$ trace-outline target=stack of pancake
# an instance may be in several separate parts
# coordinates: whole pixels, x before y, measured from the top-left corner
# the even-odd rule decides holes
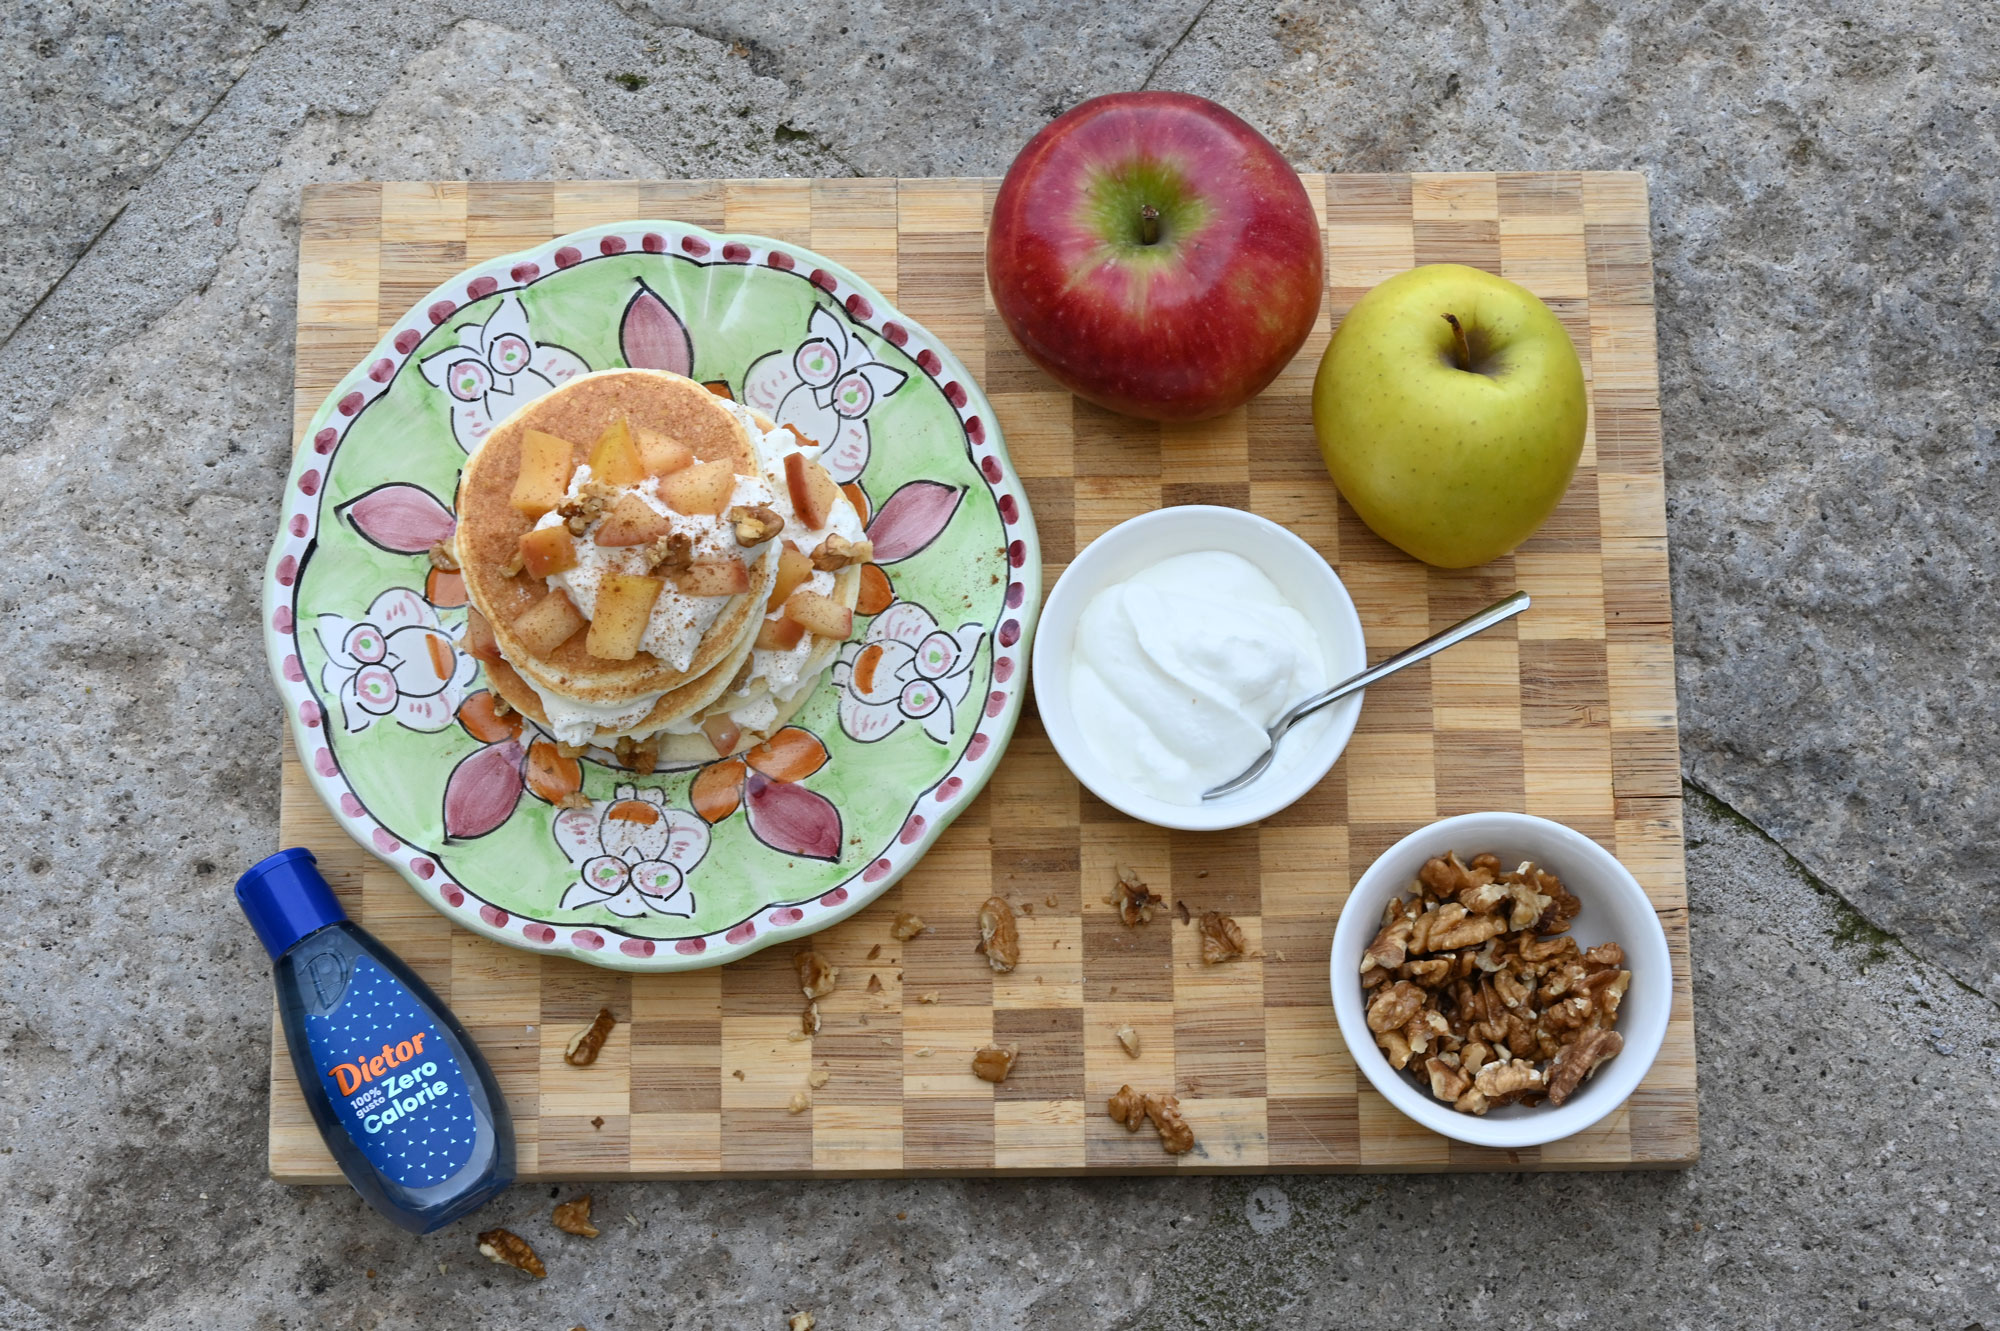
[[[470,601],[467,646],[485,665],[491,686],[508,704],[551,732],[566,750],[605,749],[642,772],[661,762],[688,763],[742,751],[775,733],[803,705],[850,631],[868,548],[859,512],[817,462],[818,445],[681,375],[624,368],[583,375],[522,407],[492,432],[464,468],[455,549]]]

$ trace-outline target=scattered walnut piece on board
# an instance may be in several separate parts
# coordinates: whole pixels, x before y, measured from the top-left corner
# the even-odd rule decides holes
[[[1160,1139],[1163,1149],[1170,1154],[1181,1154],[1191,1150],[1195,1143],[1193,1131],[1180,1113],[1178,1098],[1170,1094],[1142,1095],[1126,1084],[1107,1101],[1107,1110],[1113,1120],[1122,1124],[1131,1132],[1136,1132],[1141,1124],[1150,1119]]]
[[[808,1086],[816,1090],[825,1085],[831,1078],[830,1070],[823,1068],[813,1069],[808,1078]]]
[[[592,1196],[586,1195],[572,1201],[555,1205],[552,1214],[552,1222],[558,1229],[570,1234],[588,1238],[597,1238],[600,1231],[591,1224],[590,1219],[592,1204]]]
[[[898,941],[909,941],[924,932],[929,927],[921,917],[906,911],[899,911],[895,916],[890,930],[892,938]]]
[[[808,1001],[802,1012],[801,1023],[801,1034],[805,1036],[816,1035],[821,1027],[821,1015],[816,1001]]]
[[[1119,1026],[1115,1032],[1116,1038],[1129,1057],[1138,1058],[1141,1052],[1141,1041],[1137,1032],[1129,1023]]]
[[[801,989],[806,999],[817,1000],[832,992],[837,984],[838,970],[827,963],[812,950],[806,950],[795,954],[794,962]]]
[[[1201,946],[1202,961],[1206,964],[1218,964],[1245,955],[1248,951],[1247,940],[1240,927],[1233,918],[1215,911],[1206,911],[1200,918]]]
[[[994,896],[987,899],[979,908],[978,921],[982,940],[981,947],[993,971],[1004,973],[1012,971],[1018,963],[1020,954],[1019,936],[1012,907],[1004,898]]]
[[[884,987],[878,973],[871,973],[865,991],[873,996],[883,993]]]
[[[880,957],[882,948],[881,944],[877,943],[872,946],[865,959],[872,961]]]
[[[1147,1115],[1151,1118],[1158,1133],[1163,1149],[1170,1154],[1182,1154],[1191,1150],[1195,1143],[1193,1130],[1180,1113],[1178,1098],[1169,1093],[1157,1096],[1146,1096],[1144,1102]]]
[[[1006,1080],[1018,1055],[1018,1046],[1009,1044],[1004,1046],[994,1045],[983,1048],[975,1052],[972,1059],[972,1070],[977,1077],[990,1083],[999,1083]]]
[[[937,991],[928,991],[918,996],[918,1002],[922,1004],[937,1004],[939,997]]]
[[[477,1237],[478,1251],[496,1263],[512,1267],[539,1279],[547,1278],[545,1266],[527,1242],[509,1230],[499,1228],[480,1233]]]
[[[786,1331],[815,1331],[816,1324],[813,1314],[809,1311],[802,1310],[792,1314],[788,1319]]]
[[[615,1023],[615,1017],[609,1008],[601,1008],[591,1025],[572,1036],[565,1049],[564,1062],[577,1067],[585,1067],[594,1063]]]
[[[810,1096],[802,1090],[793,1093],[787,1105],[788,1112],[792,1114],[798,1114],[808,1109],[811,1104]]]
[[[1151,921],[1156,909],[1164,906],[1164,900],[1152,893],[1147,883],[1130,867],[1120,865],[1117,869],[1117,885],[1114,900],[1121,921],[1128,927]]]

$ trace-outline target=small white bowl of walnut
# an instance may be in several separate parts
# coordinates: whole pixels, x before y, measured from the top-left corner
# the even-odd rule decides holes
[[[1376,1090],[1407,1116],[1441,1134],[1476,1145],[1518,1149],[1562,1139],[1598,1123],[1627,1099],[1651,1066],[1663,1040],[1671,1004],[1671,967],[1664,932],[1641,886],[1616,858],[1576,830],[1530,815],[1490,811],[1445,819],[1409,835],[1381,855],[1354,886],[1337,925],[1331,959],[1333,1005],[1350,1056]]]

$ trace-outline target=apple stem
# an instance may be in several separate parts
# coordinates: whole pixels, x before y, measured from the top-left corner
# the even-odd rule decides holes
[[[1453,332],[1455,361],[1460,370],[1469,372],[1472,368],[1469,344],[1464,329],[1454,314],[1447,313],[1442,316],[1451,326]]]
[[[1150,246],[1156,244],[1160,238],[1160,214],[1157,208],[1150,204],[1143,204],[1140,210],[1140,240],[1142,245]]]

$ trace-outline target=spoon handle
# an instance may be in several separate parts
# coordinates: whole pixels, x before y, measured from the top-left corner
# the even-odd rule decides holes
[[[1329,689],[1300,703],[1279,718],[1272,728],[1273,741],[1302,718],[1385,677],[1471,637],[1529,608],[1530,598],[1526,592],[1518,591],[1499,602],[1343,681]]]

